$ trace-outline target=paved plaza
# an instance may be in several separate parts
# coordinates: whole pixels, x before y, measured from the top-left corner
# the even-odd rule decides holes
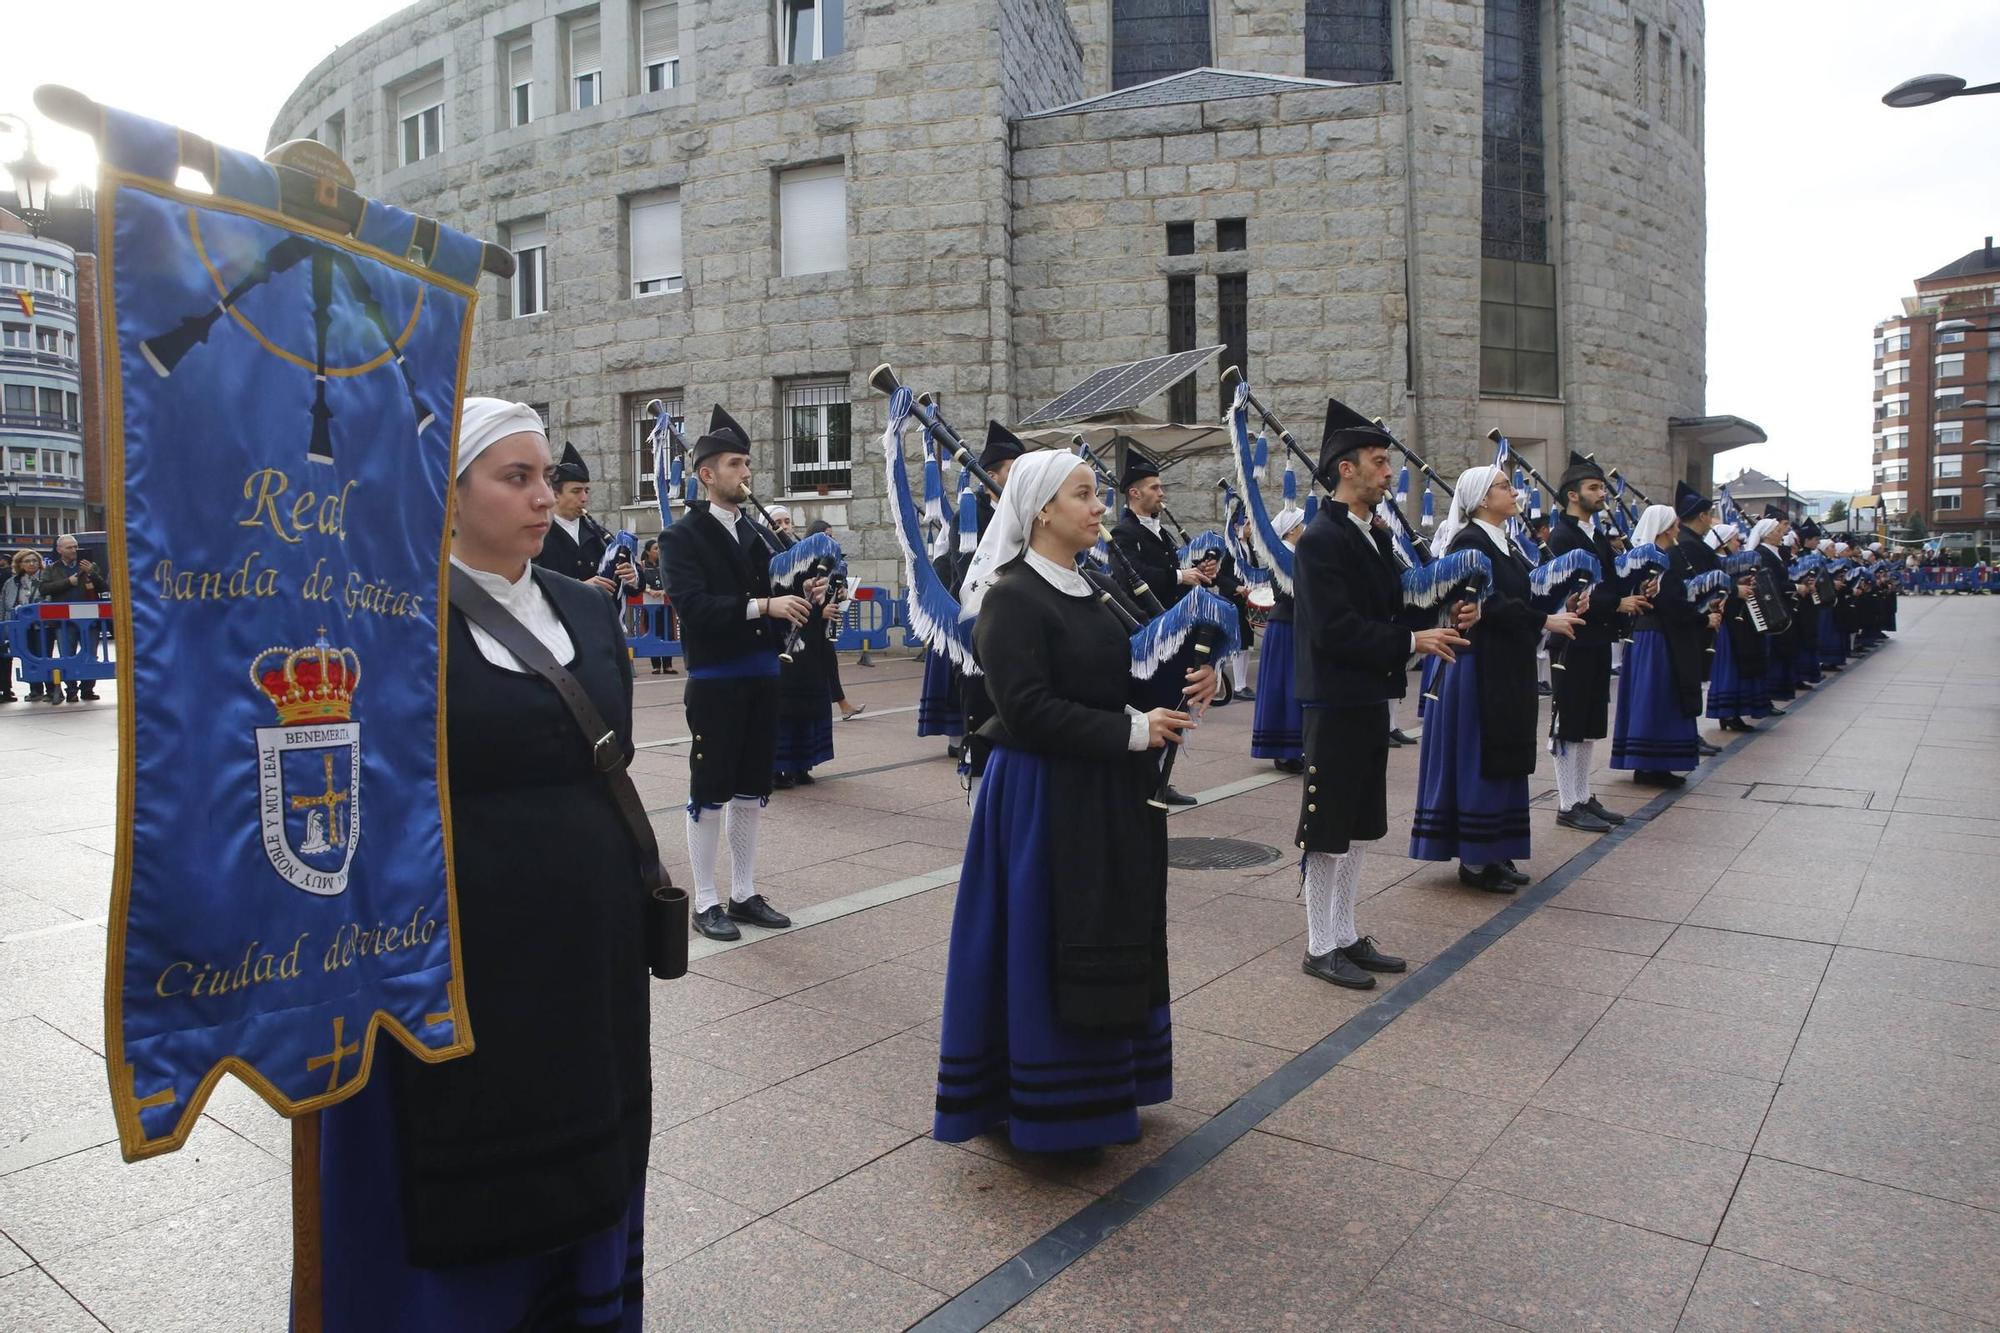
[[[646,1324],[663,1329],[1544,1329],[1976,1329],[2000,1320],[2000,608],[1985,598],[1903,599],[1901,634],[1662,797],[1600,772],[1605,803],[1637,817],[1603,840],[1555,828],[1549,760],[1536,778],[1534,886],[1513,899],[1462,888],[1450,867],[1405,860],[1417,752],[1391,753],[1392,836],[1367,857],[1360,925],[1414,967],[1385,990],[1344,992],[1300,973],[1304,925],[1291,839],[1299,782],[1248,756],[1249,704],[1217,709],[1181,762],[1175,781],[1203,802],[1171,818],[1173,838],[1238,838],[1278,852],[1250,869],[1173,871],[1169,885],[1177,1098],[1144,1114],[1144,1141],[1089,1163],[1035,1161],[987,1137],[956,1147],[928,1138],[947,935],[967,813],[942,741],[913,735],[920,662],[894,655],[843,672],[863,717],[835,725],[838,756],[812,788],[778,794],[763,828],[762,887],[799,926],[728,947],[697,939],[693,976],[653,986],[655,1123],[647,1217]],[[238,1085],[225,1081],[185,1150],[136,1166],[120,1162],[103,1070],[102,983],[116,763],[113,704],[0,712],[0,1330],[283,1329],[289,1266],[288,1126]],[[685,884],[683,679],[641,669],[637,780]]]

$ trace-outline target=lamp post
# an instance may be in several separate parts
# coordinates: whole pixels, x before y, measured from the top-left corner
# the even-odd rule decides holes
[[[5,165],[15,184],[18,201],[18,214],[34,236],[39,237],[41,227],[47,222],[51,186],[56,173],[53,167],[39,160],[34,151],[32,124],[17,114],[0,112],[0,121],[11,122],[20,126],[25,146],[20,157]]]
[[[2000,82],[1969,87],[1965,78],[1947,74],[1926,74],[1907,79],[1883,95],[1882,102],[1889,107],[1901,109],[1928,105],[1954,97],[1976,95],[2000,92]]]

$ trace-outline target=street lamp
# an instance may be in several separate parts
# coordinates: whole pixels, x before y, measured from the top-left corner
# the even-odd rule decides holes
[[[56,173],[53,168],[39,160],[34,153],[32,127],[26,119],[11,113],[0,113],[0,121],[8,121],[20,125],[24,139],[24,149],[21,157],[7,164],[7,169],[14,181],[18,198],[18,214],[34,236],[39,236],[40,229],[47,221],[51,186]]]
[[[1954,97],[2000,92],[2000,82],[1968,87],[1966,79],[1954,75],[1942,74],[1927,74],[1908,79],[1882,96],[1883,104],[1893,108],[1908,108],[1928,105]]]

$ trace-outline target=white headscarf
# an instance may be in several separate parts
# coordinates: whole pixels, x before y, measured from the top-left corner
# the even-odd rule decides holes
[[[1501,472],[1496,466],[1476,466],[1463,472],[1455,484],[1451,503],[1446,517],[1437,529],[1431,541],[1432,550],[1442,552],[1448,549],[1453,538],[1471,523],[1473,513]]]
[[[964,586],[961,619],[975,617],[986,592],[1005,566],[1018,558],[1027,547],[1037,515],[1061,489],[1073,470],[1082,464],[1080,456],[1069,450],[1038,450],[1022,455],[1012,464],[992,521],[973,555]]]
[[[1793,547],[1797,546],[1799,539],[1796,530],[1788,530],[1781,539],[1781,544],[1786,547]]]
[[[1736,525],[1729,523],[1719,523],[1710,529],[1703,539],[1710,549],[1719,550],[1739,533]]]
[[[1634,528],[1633,541],[1635,545],[1656,544],[1661,534],[1678,521],[1677,511],[1670,506],[1657,504],[1649,506],[1643,511]]]
[[[1273,535],[1281,539],[1304,522],[1304,510],[1300,507],[1288,505],[1280,510],[1272,519]]]
[[[1752,549],[1763,546],[1771,533],[1777,530],[1781,523],[1778,519],[1765,518],[1757,521],[1751,530],[1748,544]]]
[[[539,415],[527,404],[486,397],[467,397],[462,402],[459,415],[459,433],[456,475],[462,475],[472,461],[498,440],[517,433],[528,432],[547,438],[546,429]]]

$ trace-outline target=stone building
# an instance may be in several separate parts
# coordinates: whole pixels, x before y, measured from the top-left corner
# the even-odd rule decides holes
[[[0,545],[6,555],[25,545],[47,550],[61,534],[85,530],[100,511],[86,502],[86,429],[93,443],[98,442],[94,260],[52,237],[36,236],[12,212],[0,211]],[[98,483],[97,503],[101,503],[101,482],[94,458],[88,471]]]
[[[487,291],[474,344],[473,386],[545,405],[557,440],[574,440],[604,479],[594,504],[644,530],[652,485],[637,421],[651,397],[687,405],[697,423],[720,400],[757,435],[759,489],[851,532],[864,579],[897,583],[876,447],[886,403],[865,384],[871,367],[889,360],[970,436],[987,416],[1015,422],[1101,365],[1221,342],[1229,352],[1148,410],[1173,419],[1216,419],[1221,364],[1242,363],[1263,399],[1311,441],[1329,393],[1377,416],[1447,473],[1490,456],[1483,434],[1498,425],[1534,460],[1576,447],[1604,455],[1650,491],[1683,476],[1706,486],[1714,451],[1763,438],[1748,422],[1704,414],[1703,9],[1696,0],[603,0],[447,0],[419,4],[341,46],[306,77],[273,122],[272,141],[311,135],[343,152],[365,192],[507,243],[523,261],[511,291]],[[1208,521],[1220,458],[1169,474],[1184,521]]]

